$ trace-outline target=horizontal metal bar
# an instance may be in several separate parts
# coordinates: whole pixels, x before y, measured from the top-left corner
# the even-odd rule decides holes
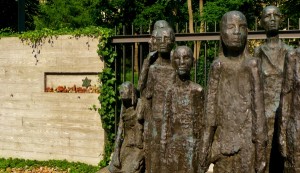
[[[214,40],[219,40],[220,38],[220,33],[218,32],[208,32],[204,33],[181,33],[175,34],[175,41],[195,41]],[[112,39],[112,43],[129,43],[148,42],[151,35],[147,34],[142,34],[144,35],[123,35],[113,36]],[[300,30],[292,30],[286,31],[279,31],[279,37],[282,38],[300,38]],[[266,35],[264,31],[252,31],[248,32],[248,39],[266,39]]]

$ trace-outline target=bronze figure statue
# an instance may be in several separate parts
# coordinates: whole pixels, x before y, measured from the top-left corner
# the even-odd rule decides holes
[[[150,52],[147,57],[143,62],[143,67],[142,65],[141,73],[139,77],[138,86],[138,90],[142,93],[144,89],[146,86],[147,81],[148,73],[150,66],[151,65],[154,63],[157,58],[157,52],[158,48],[156,44],[154,43],[156,42],[155,37],[153,34],[159,29],[164,28],[170,28],[169,23],[164,20],[159,20],[155,22],[154,26],[154,30],[150,39],[148,42],[149,44],[149,50]]]
[[[214,173],[264,173],[266,164],[266,153],[267,131],[266,120],[264,112],[264,105],[260,63],[258,59],[251,57],[248,52],[247,45],[247,22],[245,17],[240,11],[230,11],[223,15],[220,25],[221,31],[220,30],[221,39],[219,57],[212,63],[209,76],[206,106],[206,125],[203,140],[200,146],[200,172],[203,172],[208,168],[209,162],[214,163]]]
[[[289,52],[287,55],[284,71],[282,88],[279,112],[279,145],[280,151],[282,155],[285,159],[284,168],[284,173],[296,173],[300,172],[300,137],[299,139],[300,131],[299,133],[300,126],[299,121],[300,123],[300,48]]]
[[[175,35],[173,29],[168,25],[166,21],[160,21],[156,22],[149,42],[150,50],[151,51],[147,59],[144,63],[141,75],[138,84],[141,95],[142,104],[141,113],[138,114],[143,115],[144,123],[144,143],[145,159],[146,169],[148,173],[158,173],[160,170],[160,143],[162,122],[163,112],[163,105],[164,97],[167,87],[171,85],[173,80],[172,75],[174,70],[171,65],[170,55],[173,45],[175,41]]]
[[[262,64],[262,73],[263,77],[264,93],[265,113],[267,118],[268,130],[267,164],[266,172],[277,172],[283,168],[283,162],[278,151],[278,123],[274,123],[278,121],[278,112],[277,110],[279,105],[281,88],[282,84],[284,63],[286,54],[291,48],[282,41],[279,37],[279,28],[282,21],[282,15],[278,7],[274,6],[268,6],[263,9],[261,19],[261,24],[265,30],[267,38],[266,42],[262,45],[255,49],[254,57],[261,59]]]
[[[122,101],[122,105],[120,119],[115,145],[114,151],[111,163],[108,167],[108,170],[112,173],[142,173],[144,168],[144,153],[143,148],[142,133],[143,127],[141,117],[137,114],[137,110],[140,105],[137,98],[136,90],[131,82],[124,82],[120,88],[120,96]]]
[[[200,85],[195,83],[190,80],[190,73],[193,63],[193,51],[188,47],[184,46],[180,46],[175,49],[172,58],[172,64],[176,73],[174,82],[168,88],[166,92],[166,97],[164,103],[164,114],[162,123],[161,142],[161,156],[162,162],[160,173],[196,173],[198,164],[198,151],[197,151],[201,135],[203,125],[202,122],[204,111],[204,90]]]

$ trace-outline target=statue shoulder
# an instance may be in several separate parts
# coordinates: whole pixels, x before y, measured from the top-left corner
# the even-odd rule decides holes
[[[154,64],[150,65],[148,75],[153,73],[157,68],[156,64],[155,66],[155,61]]]
[[[285,50],[289,52],[289,51],[293,51],[295,49],[291,46],[286,44],[282,41],[283,46],[282,46],[284,49]]]
[[[254,51],[254,57],[260,57],[261,50],[261,46],[259,46],[255,48]]]
[[[193,91],[201,93],[202,92],[204,92],[204,90],[202,86],[201,85],[194,82],[190,82],[192,83],[190,85]]]
[[[248,59],[247,57],[246,64],[249,68],[256,68],[260,67],[261,61],[259,58],[255,57],[249,57]]]
[[[220,70],[224,65],[224,61],[223,63],[222,59],[218,58],[212,62],[211,67],[212,70]]]
[[[224,67],[224,61],[223,63],[222,59],[219,58],[217,59],[212,62],[209,74],[210,78],[209,76],[209,80],[215,79],[219,78],[220,75],[222,70]]]
[[[287,52],[286,57],[288,62],[292,62],[296,60],[298,58],[300,58],[300,48],[296,49],[293,49]]]
[[[300,47],[294,50],[296,51],[296,52],[299,57],[300,55]]]

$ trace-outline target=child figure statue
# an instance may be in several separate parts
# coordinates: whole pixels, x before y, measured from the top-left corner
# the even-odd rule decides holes
[[[190,80],[190,73],[193,63],[193,52],[188,46],[179,46],[174,51],[171,61],[176,74],[173,84],[168,87],[164,103],[164,112],[162,125],[161,142],[161,156],[162,170],[159,172],[168,173],[196,173],[198,164],[198,147],[203,124],[202,123],[204,108],[204,90],[200,85],[195,83]]]
[[[300,48],[294,50],[289,52],[286,59],[283,77],[283,81],[279,111],[279,145],[280,151],[282,155],[285,159],[284,168],[284,173],[296,173],[300,172],[300,131],[299,133],[300,126],[299,121],[300,123]]]
[[[139,106],[136,90],[131,82],[124,82],[120,88],[120,96],[122,101],[122,105],[119,125],[117,134],[113,156],[112,160],[109,166],[108,165],[108,170],[112,173],[141,173],[144,168],[144,156],[142,135],[143,131],[141,130],[143,129],[141,120],[137,113],[137,110]]]

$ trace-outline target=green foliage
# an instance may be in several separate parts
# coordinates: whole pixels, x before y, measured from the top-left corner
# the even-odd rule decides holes
[[[0,29],[0,38],[3,37],[15,36],[18,34],[16,33],[15,33],[12,29],[8,27],[9,28],[4,28]]]
[[[34,160],[16,159],[10,158],[6,159],[4,158],[0,158],[0,171],[5,171],[7,167],[8,168],[26,168],[26,169],[30,168],[34,168],[44,166],[56,168],[63,170],[69,170],[70,173],[93,173],[100,169],[99,168],[99,167],[86,164],[78,162],[69,162],[65,160],[58,160],[40,161]]]
[[[154,21],[165,19],[164,12],[164,10],[165,6],[161,6],[163,5],[157,3],[145,8],[140,14],[137,14],[136,19],[134,21],[135,26],[139,27],[142,26],[145,28],[149,27],[149,24],[152,24],[152,22],[156,22]]]
[[[28,44],[32,44],[33,51],[33,55],[36,60],[36,66],[38,62],[38,54],[39,56],[41,50],[40,47],[43,44],[47,42],[51,44],[53,43],[53,39],[58,37],[56,36],[61,35],[71,35],[75,37],[86,36],[94,38],[96,38],[100,37],[102,31],[106,30],[105,29],[100,27],[90,26],[88,27],[76,29],[62,28],[58,30],[53,30],[48,28],[44,28],[40,30],[29,31],[24,33],[18,34],[18,37],[23,41],[27,42]],[[87,45],[89,46],[88,42]]]
[[[127,71],[125,75],[125,81],[132,81],[132,71]],[[133,85],[134,84],[136,88],[137,86],[139,77],[138,72],[134,72],[133,79],[134,81]]]
[[[110,160],[110,156],[113,150],[113,146],[115,138],[115,116],[116,94],[115,90],[116,78],[115,73],[113,69],[113,63],[117,54],[113,51],[113,47],[110,43],[110,38],[112,34],[112,30],[103,30],[101,33],[101,38],[98,45],[98,53],[100,57],[104,60],[104,67],[103,71],[99,74],[99,78],[101,82],[100,94],[99,99],[101,104],[101,108],[97,109],[101,117],[102,122],[102,126],[105,131],[106,136],[104,152],[103,160],[99,164],[100,167],[104,167],[108,164]]]
[[[259,16],[263,8],[263,1],[261,0],[214,0],[212,1],[207,1],[204,6],[204,14],[201,20],[208,22],[215,22],[215,21],[219,23],[220,19],[221,20],[222,15],[229,11],[236,10],[241,11],[246,17],[248,22],[249,28],[254,29],[255,25],[255,18]]]
[[[41,43],[45,41],[48,41],[54,37],[56,37],[59,35],[71,35],[75,37],[86,36],[96,38],[100,37],[102,31],[107,30],[104,28],[94,26],[90,26],[88,27],[87,27],[76,29],[62,28],[57,30],[53,30],[48,28],[44,28],[40,30],[29,31],[18,35],[21,40],[30,42],[34,44],[39,43]]]
[[[99,2],[99,0],[67,0],[69,1],[63,0],[47,0],[46,3],[41,3],[39,7],[40,13],[34,17],[34,22],[37,29],[48,28],[52,29],[71,28],[75,29],[77,28],[86,27],[91,25],[95,25],[95,14],[96,6]]]
[[[202,42],[204,48],[204,44],[206,44],[208,48],[206,51],[206,59],[204,49],[201,50],[200,55],[201,55],[197,61],[197,70],[196,74],[197,78],[196,82],[202,86],[205,87],[207,86],[208,77],[211,64],[215,58],[215,56],[218,56],[218,41],[205,41],[207,42]]]
[[[298,0],[290,0],[285,2],[280,6],[281,12],[284,14],[285,20],[286,18],[284,26],[287,26],[287,18],[291,19],[290,20],[290,29],[300,29],[299,27],[299,23],[300,13],[298,12],[300,8],[300,1]]]
[[[144,6],[141,5],[140,4],[142,11],[136,15],[133,21],[134,26],[137,27],[142,27],[145,29],[144,30],[149,28],[149,25],[153,25],[155,21],[160,20],[165,20],[169,22],[173,27],[175,30],[175,24],[179,22],[179,28],[184,28],[185,22],[189,21],[188,20],[187,3],[187,1],[179,0],[175,1],[165,0],[157,0],[155,1],[148,2],[143,5]],[[197,3],[194,3],[193,6],[197,6]]]

